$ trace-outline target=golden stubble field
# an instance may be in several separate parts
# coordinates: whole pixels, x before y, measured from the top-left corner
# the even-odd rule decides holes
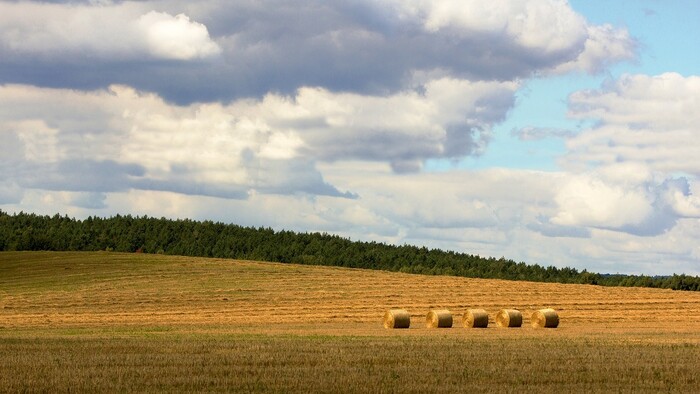
[[[0,253],[0,392],[37,391],[105,392],[119,391],[294,392],[394,392],[511,391],[526,387],[540,391],[693,392],[700,384],[700,293],[652,289],[568,285],[415,275],[354,269],[139,254],[43,253]],[[412,313],[410,330],[387,330],[382,327],[383,312],[398,306]],[[532,311],[547,307],[558,310],[561,321],[558,329],[536,329],[529,326]],[[461,317],[468,308],[483,308],[491,314],[489,329],[463,329]],[[452,329],[426,329],[425,316],[431,308],[450,309],[455,317]],[[504,307],[523,311],[523,328],[495,328],[495,313]]]
[[[91,328],[122,326],[226,327],[234,330],[279,331],[303,329],[322,334],[347,333],[381,335],[387,331],[381,326],[381,319],[387,308],[402,307],[412,314],[410,334],[431,333],[424,326],[425,315],[432,308],[448,308],[455,316],[455,327],[450,331],[462,331],[461,316],[469,308],[483,308],[490,313],[490,327],[494,327],[495,313],[501,308],[514,308],[523,311],[524,321],[522,331],[531,330],[528,319],[534,310],[550,306],[560,312],[561,323],[558,332],[603,332],[700,333],[700,293],[640,288],[620,288],[430,276],[341,268],[152,255],[92,253],[2,253],[0,257],[0,327],[6,329]]]

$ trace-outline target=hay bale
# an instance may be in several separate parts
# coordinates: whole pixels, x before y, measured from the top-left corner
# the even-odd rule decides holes
[[[410,328],[410,314],[406,310],[400,309],[389,309],[385,314],[383,319],[383,323],[384,327],[388,329],[403,328]]]
[[[559,318],[558,313],[553,309],[549,308],[535,311],[532,315],[531,319],[531,323],[532,327],[539,328],[554,328],[558,327],[559,323]]]
[[[488,314],[485,310],[481,309],[469,309],[463,316],[463,326],[469,328],[488,328]]]
[[[426,317],[426,326],[429,328],[451,328],[453,324],[453,318],[451,312],[448,310],[431,310]]]
[[[496,320],[497,326],[502,327],[521,327],[522,323],[522,314],[520,311],[513,309],[501,309],[496,316]]]

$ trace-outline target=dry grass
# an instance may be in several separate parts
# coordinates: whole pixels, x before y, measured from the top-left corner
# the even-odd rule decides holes
[[[523,386],[541,391],[694,392],[700,383],[700,294],[665,290],[550,284],[426,276],[348,269],[164,256],[96,253],[0,253],[0,391],[67,391],[92,392],[117,391],[164,391],[361,392],[372,386],[378,391],[463,391],[471,386],[483,390],[512,389]],[[492,315],[504,307],[518,308],[526,317],[545,306],[558,310],[561,322],[557,330],[538,330],[527,325],[519,330],[467,330],[459,324],[451,330],[430,330],[419,324],[404,330],[384,330],[381,319],[388,308],[402,307],[412,312],[412,318],[422,320],[430,309],[448,309],[459,316],[475,305]]]
[[[326,392],[482,392],[531,390],[542,392],[695,392],[700,382],[697,372],[700,367],[698,347],[679,345],[650,345],[620,344],[598,339],[574,340],[559,338],[501,338],[433,336],[391,336],[387,337],[252,335],[211,336],[175,335],[116,339],[75,337],[22,340],[0,339],[0,392]],[[491,330],[498,333],[513,330]]]
[[[319,323],[365,323],[370,327],[381,327],[381,319],[386,310],[397,306],[410,311],[413,317],[422,320],[430,309],[445,308],[460,316],[471,306],[478,306],[493,315],[504,306],[518,309],[527,317],[545,305],[559,311],[562,329],[591,331],[620,328],[648,328],[658,330],[700,328],[700,293],[638,288],[613,288],[585,285],[570,285],[492,280],[416,275],[349,269],[151,255],[58,253],[1,253],[0,258],[0,326],[8,328],[55,327],[85,327],[149,325],[258,325],[301,324],[311,321]],[[423,328],[418,324],[410,330]]]
[[[0,326],[8,328],[129,326],[138,325],[255,325],[319,323],[367,323],[369,327],[381,328],[382,316],[387,309],[397,306],[410,311],[413,317],[422,320],[430,309],[448,309],[459,316],[475,304],[493,315],[505,306],[517,309],[528,317],[545,305],[557,310],[561,319],[560,328],[591,331],[618,328],[650,328],[661,330],[684,328],[700,328],[700,293],[638,288],[612,288],[596,286],[517,282],[434,276],[426,276],[363,270],[151,255],[58,253],[0,253]]]

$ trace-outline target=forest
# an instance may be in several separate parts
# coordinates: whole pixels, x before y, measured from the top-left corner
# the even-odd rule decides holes
[[[587,284],[609,286],[629,286],[663,288],[678,290],[700,291],[700,277],[681,274],[662,276],[607,274],[595,273],[568,267],[562,268],[517,262],[506,258],[482,257],[472,254],[406,245],[397,246],[374,242],[360,242],[325,233],[299,233],[288,231],[275,231],[270,228],[255,228],[209,221],[199,221],[117,215],[109,218],[91,217],[81,220],[59,215],[45,216],[22,212],[10,215],[0,209],[0,251],[105,251],[209,257],[360,268],[432,275],[449,275],[477,278]]]

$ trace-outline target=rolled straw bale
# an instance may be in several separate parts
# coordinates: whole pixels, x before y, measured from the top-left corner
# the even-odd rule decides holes
[[[559,317],[557,313],[554,309],[549,308],[535,311],[532,315],[531,319],[531,323],[532,327],[541,328],[554,328],[558,327],[559,321]]]
[[[463,323],[464,327],[471,328],[488,328],[488,314],[485,310],[481,309],[469,309],[463,316]]]
[[[410,314],[406,310],[400,309],[389,309],[385,314],[383,320],[384,327],[388,329],[401,328],[410,328]]]
[[[426,326],[429,328],[451,328],[453,324],[453,318],[451,312],[448,310],[431,310],[426,317]]]
[[[521,327],[522,323],[522,315],[520,311],[513,309],[501,309],[496,316],[496,320],[497,326],[502,327]]]

